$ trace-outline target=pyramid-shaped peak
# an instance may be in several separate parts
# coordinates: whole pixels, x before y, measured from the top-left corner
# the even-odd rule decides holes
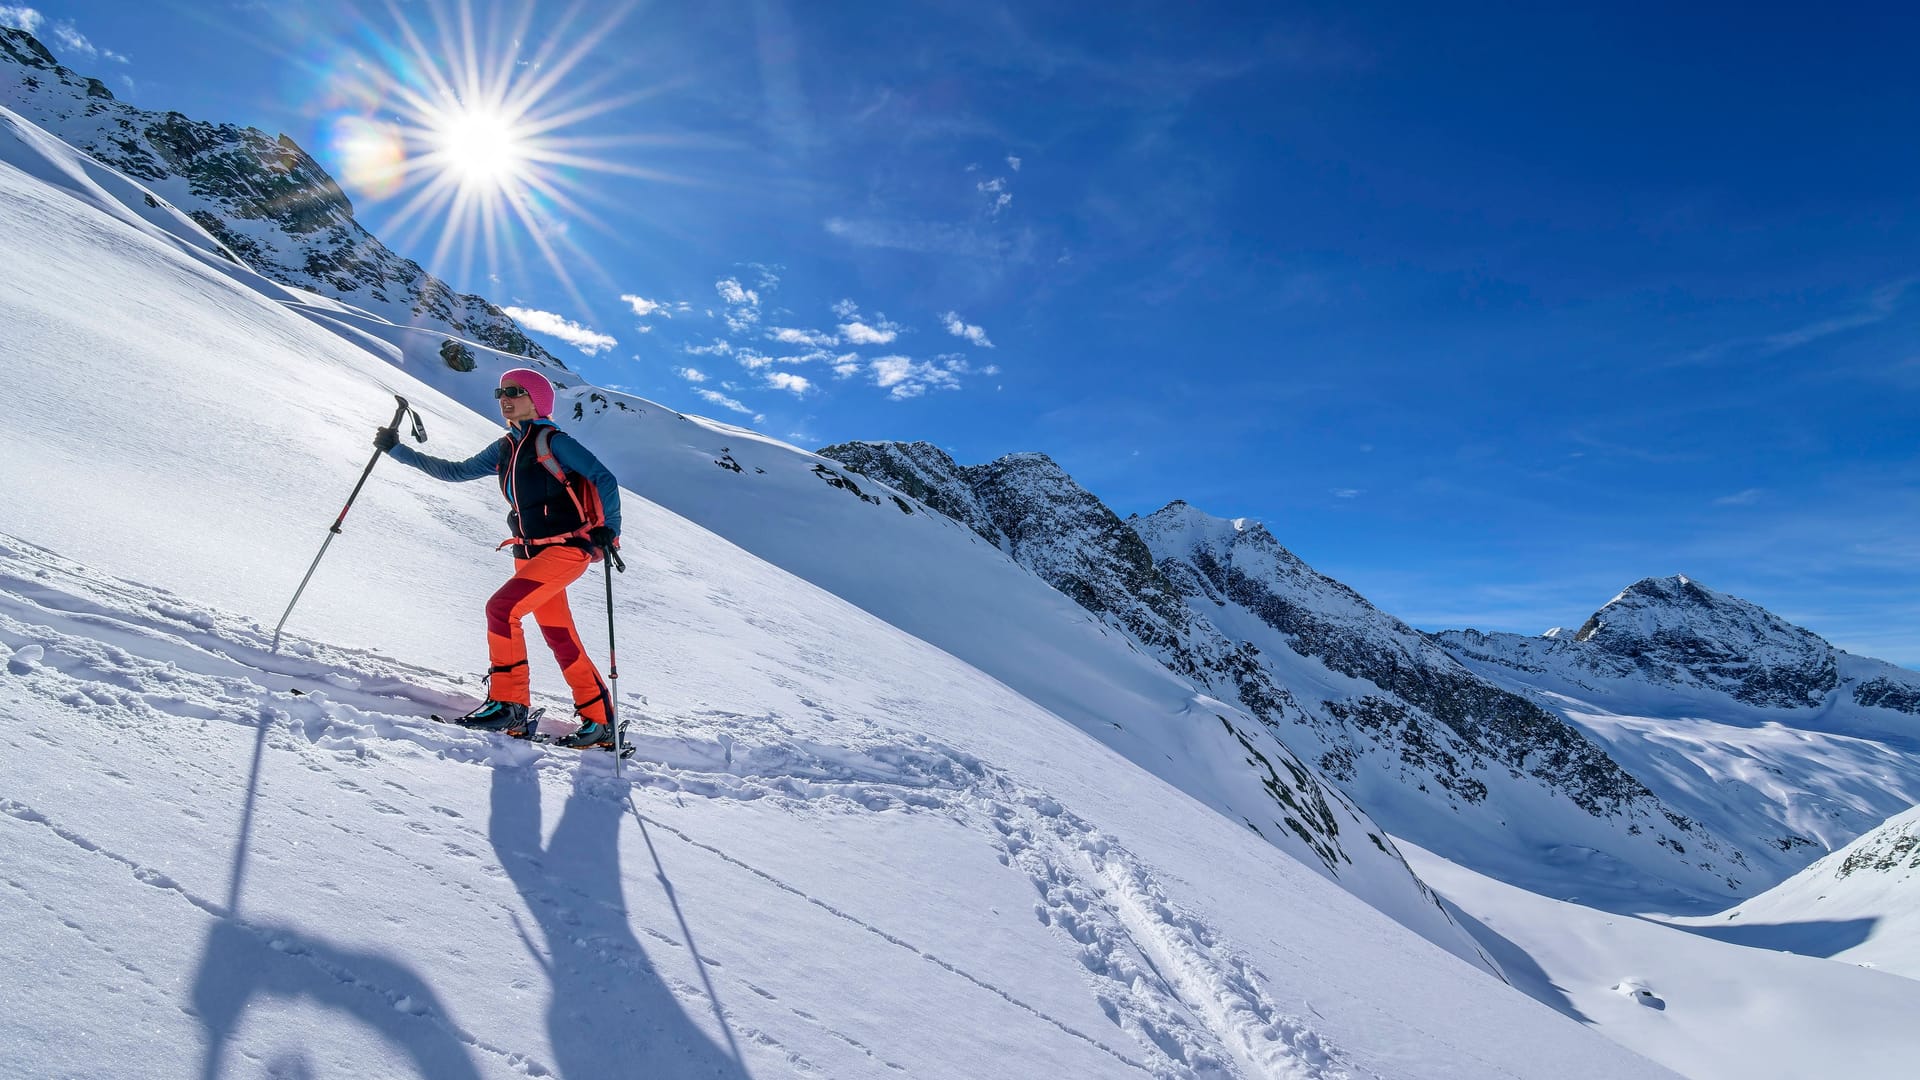
[[[1836,686],[1835,649],[1815,633],[1794,625],[1754,603],[1701,585],[1684,574],[1638,580],[1602,607],[1576,633],[1572,640],[1616,657],[1615,662],[1639,668],[1661,683],[1703,685],[1753,704],[1804,707]]]

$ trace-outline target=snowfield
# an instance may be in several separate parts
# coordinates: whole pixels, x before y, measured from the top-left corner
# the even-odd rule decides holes
[[[193,230],[15,116],[0,111],[0,364],[16,414],[0,438],[9,459],[0,528],[0,896],[8,977],[0,986],[0,1057],[13,1075],[705,1076],[1640,1077],[1666,1070],[1512,989],[1345,806],[1353,882],[1222,812],[1245,795],[1204,791],[1220,754],[1215,720],[1176,725],[1167,686],[1069,636],[1065,654],[1116,681],[1132,712],[1027,697],[1015,680],[922,639],[662,505],[635,471],[626,498],[628,574],[615,582],[625,707],[638,751],[619,777],[606,755],[579,756],[434,724],[425,717],[473,698],[484,599],[504,576],[499,498],[486,484],[443,486],[393,463],[380,464],[272,655],[265,644],[399,392],[425,413],[433,453],[465,456],[497,428],[414,376],[400,327],[364,347],[295,309],[310,306],[218,259]],[[590,643],[605,620],[597,575],[573,592]],[[1400,897],[1437,945],[1348,891]],[[557,692],[558,674],[536,648],[535,687]],[[1134,730],[1115,746],[1089,732],[1115,722]],[[676,416],[702,439],[740,433]],[[803,507],[769,490],[773,517]]]

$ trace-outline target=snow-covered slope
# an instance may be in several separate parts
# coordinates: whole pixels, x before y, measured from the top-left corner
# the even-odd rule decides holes
[[[1664,800],[1749,852],[1748,892],[1764,889],[1920,800],[1920,674],[1836,649],[1818,636],[1748,602],[1678,576],[1635,583],[1597,611],[1577,633],[1536,637],[1454,630],[1436,637],[1456,658],[1483,676],[1533,698],[1591,734]]]
[[[1569,1016],[1696,1080],[1795,1080],[1911,1077],[1916,1052],[1911,1016],[1920,1006],[1920,982],[1845,964],[1779,951],[1764,940],[1691,932],[1627,914],[1605,912],[1518,889],[1407,845],[1409,857],[1501,961],[1516,985]]]
[[[44,45],[25,30],[0,26],[0,103],[143,185],[152,210],[178,210],[204,229],[209,249],[284,285],[339,300],[393,324],[433,332],[435,349],[451,335],[554,366],[560,362],[527,337],[511,317],[479,296],[460,294],[415,262],[396,255],[354,221],[350,201],[324,169],[287,136],[192,120],[177,112],[157,113],[118,102],[103,83],[60,65]]]
[[[1178,500],[1152,516],[1123,521],[1043,454],[1015,454],[981,466],[961,466],[931,444],[855,442],[822,450],[866,476],[883,480],[974,530],[1180,676],[1244,707],[1398,835],[1536,888],[1613,892],[1636,903],[1664,891],[1695,896],[1734,896],[1746,871],[1744,855],[1668,807],[1582,733],[1530,700],[1475,675],[1422,635],[1299,560],[1258,523],[1216,518]]]
[[[1822,957],[1920,979],[1920,807],[1902,812],[1771,889],[1721,914],[1672,920],[1701,934],[1749,946]]]
[[[628,575],[616,583],[625,703],[641,724],[629,783],[590,760],[430,725],[421,714],[453,702],[481,647],[477,612],[500,575],[497,498],[485,484],[449,487],[387,462],[366,488],[295,615],[285,656],[266,655],[267,634],[399,392],[417,404],[441,453],[479,447],[496,429],[391,363],[197,258],[90,178],[93,169],[11,115],[0,114],[0,362],[14,411],[0,441],[11,461],[0,506],[0,866],[9,970],[35,974],[0,986],[0,1045],[25,1075],[225,1075],[234,1068],[315,1075],[678,1075],[1624,1077],[1660,1071],[1526,999],[1335,887],[1312,844],[1243,825],[1171,785],[1087,733],[1120,724],[1115,745],[1199,786],[1218,719],[1168,728],[1168,705],[1213,708],[1168,677],[1113,662],[1128,650],[1003,626],[1063,688],[1043,703],[648,499],[649,483],[719,517],[768,518],[751,540],[812,528],[826,546],[880,512],[974,543],[954,526],[856,496],[794,450],[636,403],[580,400],[584,438],[601,448],[626,424],[656,468],[630,470]],[[920,564],[1029,616],[1038,602],[984,570],[998,562]],[[1359,836],[1351,873],[1405,871]],[[582,625],[599,625],[593,589],[578,589]],[[550,662],[536,654],[536,685],[558,688]]]

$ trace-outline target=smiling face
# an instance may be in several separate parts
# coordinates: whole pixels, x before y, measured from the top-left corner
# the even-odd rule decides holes
[[[505,396],[498,398],[503,418],[507,423],[522,423],[536,418],[537,412],[530,396],[523,392],[516,396]]]

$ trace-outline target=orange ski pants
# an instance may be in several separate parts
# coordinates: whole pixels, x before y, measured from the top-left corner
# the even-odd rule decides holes
[[[490,699],[530,705],[530,681],[522,619],[531,613],[562,671],[582,720],[606,722],[606,688],[583,646],[572,617],[565,589],[585,572],[592,562],[587,551],[576,547],[555,545],[542,548],[530,559],[516,559],[516,574],[493,595],[486,606],[491,674]]]

